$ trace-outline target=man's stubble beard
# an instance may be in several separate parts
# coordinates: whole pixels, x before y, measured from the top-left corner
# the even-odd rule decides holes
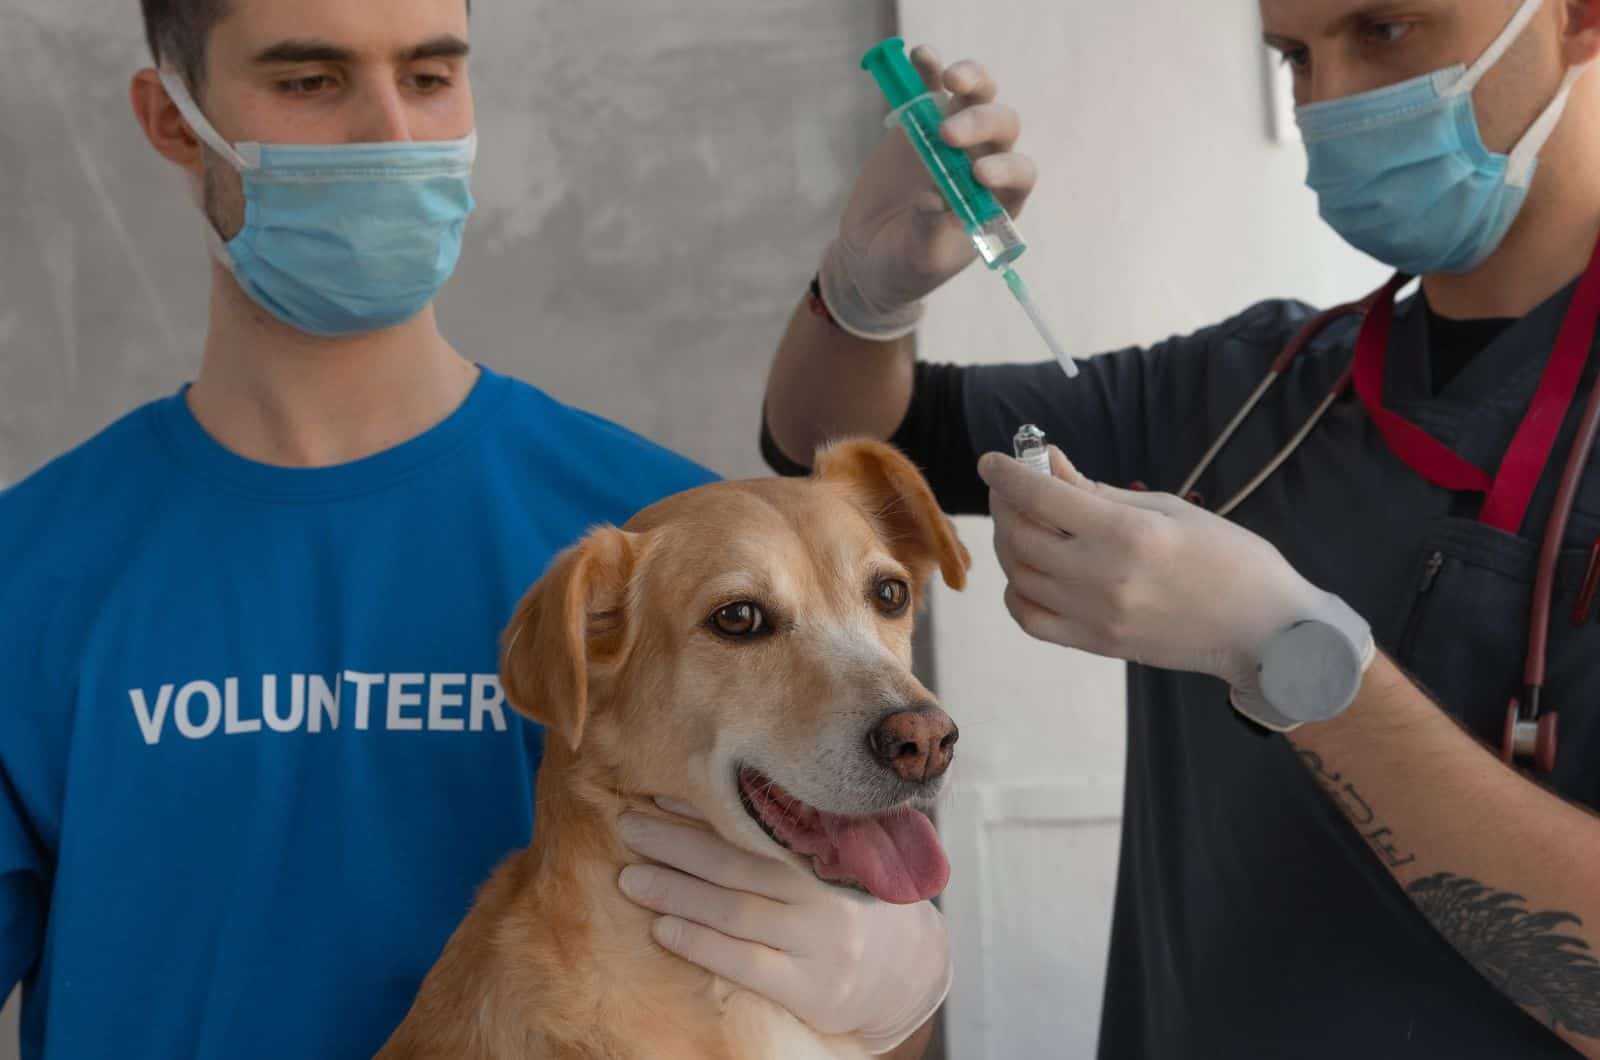
[[[245,202],[241,175],[210,148],[202,144],[203,206],[206,217],[222,240],[227,241],[235,237],[244,226],[245,214]]]

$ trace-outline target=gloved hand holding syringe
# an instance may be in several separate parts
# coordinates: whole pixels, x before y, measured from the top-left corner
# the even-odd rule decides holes
[[[972,163],[966,153],[947,144],[939,133],[945,117],[938,97],[929,90],[908,58],[902,38],[891,38],[870,49],[861,65],[874,76],[893,110],[886,123],[904,131],[947,203],[964,226],[987,266],[1000,274],[1069,379],[1079,373],[1073,360],[1067,355],[1042,316],[1013,263],[1026,251],[1026,246],[1011,217],[992,194],[974,178]]]

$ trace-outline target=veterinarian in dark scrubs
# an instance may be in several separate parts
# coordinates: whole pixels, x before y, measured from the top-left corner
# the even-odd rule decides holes
[[[1327,222],[1355,246],[1421,281],[1407,298],[1390,289],[1319,330],[1185,499],[1172,496],[1314,312],[1298,302],[1267,302],[1186,338],[1086,359],[1071,383],[1054,363],[973,367],[916,363],[905,335],[926,296],[971,255],[958,225],[936,230],[889,206],[927,194],[915,162],[889,144],[874,164],[877,199],[853,206],[819,277],[823,312],[797,311],[772,371],[766,409],[771,463],[792,472],[826,433],[890,437],[925,467],[949,511],[993,514],[1011,614],[1031,636],[1135,662],[1130,668],[1126,816],[1100,1047],[1103,1057],[1248,1056],[1600,1056],[1600,675],[1600,625],[1593,599],[1600,570],[1600,467],[1583,466],[1600,302],[1600,76],[1582,73],[1600,52],[1600,0],[1261,0],[1267,37],[1293,67],[1312,184]],[[1010,459],[1012,434],[1033,421],[1060,447],[1051,478]],[[1236,497],[1333,395],[1332,405],[1289,459],[1225,519],[1210,511]],[[970,101],[994,94],[988,74],[968,65],[946,74],[945,85]],[[1542,543],[1569,498],[1574,507],[1539,579]],[[951,140],[974,147],[968,119],[947,122]],[[1548,621],[1547,652],[1530,651],[1530,626]]]

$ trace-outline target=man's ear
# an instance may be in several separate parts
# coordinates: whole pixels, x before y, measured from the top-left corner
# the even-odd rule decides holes
[[[521,601],[502,638],[500,679],[506,698],[514,708],[563,738],[575,752],[581,744],[590,708],[590,679],[592,666],[622,652],[627,589],[636,562],[637,537],[609,526],[592,530],[581,542],[561,553]]]
[[[1600,0],[1565,0],[1565,30],[1563,42],[1563,58],[1569,67],[1595,61],[1600,55]]]
[[[156,70],[146,67],[135,74],[130,85],[130,100],[135,117],[151,145],[159,154],[197,179],[202,175],[200,141],[184,120],[162,84]]]
[[[939,568],[947,585],[956,590],[964,588],[971,557],[957,535],[952,521],[942,512],[925,478],[902,452],[882,442],[855,439],[820,448],[814,466],[813,479],[843,485],[879,524],[892,554],[910,569],[920,585],[935,566]]]

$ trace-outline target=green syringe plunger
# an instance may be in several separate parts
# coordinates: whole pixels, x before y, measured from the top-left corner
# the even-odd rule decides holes
[[[1012,266],[1028,248],[1008,213],[989,190],[977,182],[969,155],[945,143],[939,133],[945,117],[938,96],[929,91],[906,52],[903,38],[893,37],[878,44],[866,53],[861,64],[876,80],[892,110],[885,124],[903,129],[948,204],[963,224],[989,269],[1001,271],[1006,284],[1070,379],[1078,374],[1074,361],[1067,356],[1044,320],[1023,281]]]
[[[876,79],[892,109],[885,124],[903,129],[949,205],[964,224],[987,265],[992,269],[1004,269],[1023,254],[1027,247],[1009,215],[989,190],[977,182],[968,154],[943,142],[939,131],[945,117],[938,97],[928,90],[907,54],[903,39],[896,36],[880,43],[867,52],[861,64]]]

